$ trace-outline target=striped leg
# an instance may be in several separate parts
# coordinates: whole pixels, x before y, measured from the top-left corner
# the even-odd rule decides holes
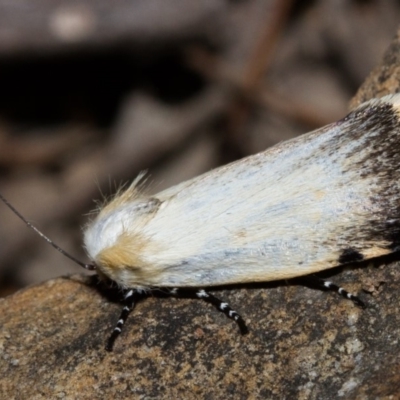
[[[196,292],[184,290],[184,289],[173,288],[169,292],[169,294],[174,296],[189,297],[193,297],[201,299],[215,306],[218,310],[222,312],[229,318],[235,321],[239,327],[240,331],[243,335],[248,333],[248,329],[242,317],[235,311],[226,303],[209,293],[202,289],[196,291]]]
[[[356,296],[348,292],[341,287],[330,281],[324,280],[315,276],[307,276],[305,277],[301,277],[301,280],[308,282],[318,288],[322,289],[326,289],[334,291],[338,293],[343,297],[350,300],[359,307],[364,308],[366,307],[365,303]]]
[[[124,302],[125,304],[123,308],[118,321],[112,333],[107,341],[106,347],[105,347],[107,351],[112,351],[114,343],[117,338],[120,334],[122,330],[122,328],[126,321],[131,311],[134,307],[139,298],[143,297],[143,292],[130,289],[125,292],[124,297]]]

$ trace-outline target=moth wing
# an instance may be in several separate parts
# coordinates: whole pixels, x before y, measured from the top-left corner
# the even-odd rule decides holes
[[[266,151],[225,166],[166,190],[156,196],[163,204],[155,215],[143,228],[143,233],[152,240],[146,251],[147,262],[157,270],[157,282],[162,286],[203,286],[254,281],[264,281],[294,277],[326,269],[344,263],[378,256],[392,252],[398,247],[399,219],[399,200],[400,156],[397,150],[400,134],[397,105],[398,96],[362,105],[343,120],[274,147]]]

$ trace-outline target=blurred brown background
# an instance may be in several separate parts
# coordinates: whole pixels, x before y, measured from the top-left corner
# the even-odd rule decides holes
[[[264,149],[274,144],[326,124],[344,116],[349,101],[370,71],[378,62],[396,31],[400,14],[400,2],[393,0],[196,0],[88,0],[84,1],[34,0],[0,1],[0,191],[32,222],[62,247],[84,261],[86,257],[81,245],[81,229],[89,219],[88,213],[97,206],[92,199],[100,200],[111,195],[120,184],[134,179],[141,170],[148,169],[152,191],[157,191],[211,169],[216,166]],[[0,205],[0,295],[4,296],[24,286],[64,274],[81,270],[30,231],[4,206]]]

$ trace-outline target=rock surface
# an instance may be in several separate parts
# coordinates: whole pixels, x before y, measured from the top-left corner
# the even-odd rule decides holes
[[[386,51],[380,63],[371,73],[361,86],[356,95],[351,102],[351,109],[362,103],[374,97],[379,97],[400,92],[400,30],[399,30]]]
[[[21,291],[0,301],[0,391],[5,398],[28,399],[173,398],[236,398],[360,399],[387,398],[400,393],[400,313],[398,301],[400,274],[397,263],[377,267],[370,265],[335,272],[334,280],[354,292],[360,292],[369,308],[362,310],[333,293],[326,293],[296,284],[281,282],[254,287],[225,290],[216,294],[229,301],[244,317],[251,332],[246,336],[240,336],[235,325],[209,305],[197,300],[160,298],[149,298],[137,305],[111,353],[104,351],[104,344],[119,315],[120,305],[108,299],[88,277],[78,276],[57,279]]]

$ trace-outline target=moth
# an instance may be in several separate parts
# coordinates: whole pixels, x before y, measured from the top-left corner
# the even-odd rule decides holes
[[[107,349],[111,349],[129,313],[139,299],[155,290],[162,289],[172,295],[187,291],[213,304],[236,322],[244,334],[247,329],[243,318],[227,304],[207,292],[206,287],[288,279],[311,274],[337,266],[382,256],[399,250],[400,242],[400,113],[400,94],[372,100],[363,104],[339,121],[312,132],[279,144],[267,150],[216,169],[151,196],[141,189],[141,176],[104,206],[87,226],[84,233],[84,244],[91,263],[85,264],[66,254],[86,269],[95,269],[100,276],[115,282],[124,293],[125,305],[115,328],[107,343]],[[316,279],[319,285],[333,289],[362,307],[362,301],[331,282]],[[24,219],[26,223],[65,254],[66,253]],[[2,196],[1,198],[19,216],[23,218]]]

